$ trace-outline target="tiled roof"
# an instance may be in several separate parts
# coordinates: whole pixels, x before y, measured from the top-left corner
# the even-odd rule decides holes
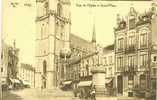
[[[69,64],[74,64],[78,63],[81,59],[81,58],[85,58],[86,57],[91,56],[91,53],[94,52],[95,48],[94,50],[94,46],[93,43],[82,38],[73,34],[70,34],[70,46],[71,48],[75,48],[81,50],[81,53],[83,51],[86,53],[84,55],[80,56],[77,55],[70,58],[69,60]]]
[[[105,47],[104,46],[104,50],[114,50],[114,44],[110,44],[112,45],[109,45]]]
[[[93,51],[94,49],[94,45],[92,44],[93,43],[82,38],[71,33],[70,36],[70,46],[72,47],[81,48],[79,49],[84,49],[86,51]]]
[[[103,48],[103,52],[104,54],[114,51],[114,44],[110,44],[112,45],[109,45]]]

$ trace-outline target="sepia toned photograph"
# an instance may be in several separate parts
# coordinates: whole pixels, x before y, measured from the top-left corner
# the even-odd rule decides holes
[[[72,0],[2,0],[2,14],[1,51],[0,84],[0,100],[157,100],[157,54],[157,1],[149,0]]]

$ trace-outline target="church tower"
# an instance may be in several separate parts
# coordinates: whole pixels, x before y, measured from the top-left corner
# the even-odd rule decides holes
[[[59,67],[61,66],[57,66],[58,62],[60,58],[60,53],[62,50],[60,49],[63,49],[69,51],[70,51],[69,44],[70,24],[71,24],[70,15],[70,0],[36,0],[37,9],[36,22],[36,42],[35,61],[35,87],[38,88],[46,88],[51,89],[56,88],[59,80],[58,74],[59,76]]]

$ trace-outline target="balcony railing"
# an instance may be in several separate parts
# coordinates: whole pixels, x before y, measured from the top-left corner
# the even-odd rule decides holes
[[[105,66],[96,66],[98,67],[95,66],[91,68],[91,72],[94,73],[106,73],[106,71],[104,67]]]
[[[123,71],[123,67],[121,66],[122,67],[117,67],[117,72],[122,72]]]
[[[125,49],[125,53],[134,53],[136,49],[135,50],[135,46],[129,46],[129,47]]]
[[[157,80],[157,72],[156,74],[152,73],[151,76],[151,78],[156,78]]]
[[[147,45],[145,44],[141,45],[140,44],[140,49],[145,48],[147,48]]]
[[[152,62],[151,65],[151,67],[156,67],[157,69],[157,62]]]
[[[148,64],[144,64],[146,65],[141,65],[139,66],[139,70],[146,71],[150,70],[149,69],[148,66]]]
[[[119,48],[118,47],[117,52],[122,52],[123,50],[123,48]]]
[[[135,74],[135,73],[137,70],[137,66],[135,65],[131,65],[133,66],[126,66],[117,68],[117,71],[120,72],[121,72],[126,75],[131,74]]]

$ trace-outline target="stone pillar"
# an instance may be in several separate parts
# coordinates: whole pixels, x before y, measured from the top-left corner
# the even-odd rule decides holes
[[[92,70],[91,70],[93,74],[93,81],[92,79],[93,83],[93,87],[94,85],[96,89],[96,95],[104,95],[105,93],[106,88],[105,87],[105,74],[106,72],[104,67],[102,66],[99,66],[92,68]]]
[[[49,71],[51,72],[47,72],[47,88],[50,89],[55,89],[56,87],[55,86],[55,82],[56,80],[54,78],[54,73],[55,75],[54,71]]]

